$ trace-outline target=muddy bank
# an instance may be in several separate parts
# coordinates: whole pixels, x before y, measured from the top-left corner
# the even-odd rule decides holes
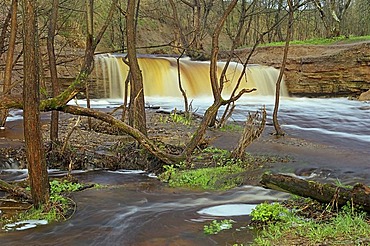
[[[342,147],[320,143],[320,135],[315,139],[305,140],[304,135],[294,136],[288,133],[285,137],[277,138],[269,133],[274,132],[271,126],[267,126],[261,138],[250,145],[246,150],[251,154],[257,156],[256,167],[251,169],[245,180],[245,184],[258,184],[260,175],[266,170],[272,170],[278,172],[294,173],[300,176],[304,176],[332,182],[339,178],[343,183],[353,184],[359,181],[370,185],[370,169],[368,165],[370,158],[368,152]],[[142,155],[133,143],[127,147],[127,143],[133,139],[126,135],[114,135],[114,130],[108,134],[88,130],[86,118],[79,121],[78,117],[62,115],[60,125],[61,146],[74,125],[78,122],[79,126],[72,134],[68,142],[68,147],[65,152],[55,156],[48,155],[49,168],[66,169],[72,160],[74,169],[108,168],[112,170],[123,169],[139,169],[154,172],[160,171],[162,164],[155,160],[149,155]],[[9,122],[7,129],[0,132],[0,168],[26,168],[23,144],[23,126],[21,120]],[[176,123],[164,122],[158,120],[166,115],[159,114],[152,110],[148,112],[148,130],[150,137],[166,144],[179,146],[179,150],[171,149],[175,152],[179,151],[195,130],[195,126],[187,126]],[[240,135],[240,131],[222,131],[214,130],[208,130],[206,138],[210,145],[219,148],[231,150],[235,147]],[[50,114],[43,114],[43,122],[44,138],[47,142],[45,147],[48,151],[48,126],[47,119]],[[93,121],[93,125],[99,132],[107,129],[102,123]]]

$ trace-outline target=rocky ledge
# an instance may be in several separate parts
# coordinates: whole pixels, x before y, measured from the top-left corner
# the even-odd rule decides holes
[[[289,93],[293,96],[320,97],[336,97],[345,96],[358,97],[363,93],[370,90],[370,41],[357,43],[328,45],[290,45],[285,75],[285,80]],[[251,58],[250,63],[254,63],[281,68],[284,47],[275,47],[259,47]],[[370,100],[370,95],[363,94],[360,99],[365,100]],[[239,51],[240,56],[246,55],[249,51],[248,49]]]

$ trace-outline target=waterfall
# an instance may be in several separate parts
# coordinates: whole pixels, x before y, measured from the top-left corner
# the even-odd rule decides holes
[[[178,78],[177,60],[173,57],[160,57],[149,56],[138,58],[138,63],[142,72],[145,96],[162,97],[181,97],[181,93],[179,89]],[[122,98],[124,94],[124,85],[129,69],[123,60],[123,55],[115,54],[105,54],[95,56],[97,84],[101,97],[110,98]],[[198,61],[193,61],[187,58],[180,59],[181,84],[189,98],[202,97],[211,97],[212,94],[209,71],[210,62]],[[247,95],[274,95],[275,87],[279,72],[278,70],[272,67],[257,65],[248,65],[246,72],[241,81],[238,91],[244,88],[250,89],[255,88],[258,90]],[[222,94],[226,99],[231,94],[244,68],[241,64],[231,62],[226,73],[224,88]],[[226,63],[222,62],[218,62],[218,77],[220,77],[222,70]],[[282,83],[281,95],[287,97],[288,93],[284,83]]]

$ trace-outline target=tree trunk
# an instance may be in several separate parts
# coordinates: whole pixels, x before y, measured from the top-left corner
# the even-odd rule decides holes
[[[54,45],[54,39],[57,21],[59,4],[59,0],[53,0],[52,9],[49,17],[48,34],[47,43],[47,47],[49,62],[49,66],[51,79],[52,89],[52,97],[56,97],[60,93],[58,79],[55,54]],[[54,110],[51,115],[51,126],[50,133],[51,147],[53,148],[54,144],[58,139],[58,130],[59,116],[59,112]]]
[[[11,20],[12,14],[12,9],[10,9],[7,15],[2,24],[2,30],[0,36],[0,57],[5,51],[5,44],[6,36],[9,24]]]
[[[13,61],[16,42],[17,26],[18,25],[17,20],[17,7],[18,3],[17,0],[12,0],[11,11],[10,9],[11,17],[11,22],[10,26],[11,26],[9,42],[9,47],[8,47],[6,60],[5,69],[4,79],[3,90],[4,94],[9,95],[11,94],[11,80],[13,65]],[[9,110],[8,109],[4,109],[0,111],[0,128],[4,128]]]
[[[283,77],[286,65],[287,57],[289,49],[289,44],[291,39],[293,27],[294,15],[294,9],[292,0],[288,0],[289,10],[289,16],[287,33],[286,37],[286,41],[284,49],[283,59],[278,78],[276,82],[275,98],[275,102],[273,114],[273,123],[275,130],[275,135],[278,136],[282,136],[285,134],[280,125],[278,121],[278,112],[280,101],[280,94],[281,84]]]
[[[129,124],[140,131],[145,135],[147,135],[146,122],[144,95],[143,80],[140,68],[137,60],[136,51],[136,34],[135,13],[136,0],[129,0],[127,4],[126,26],[127,38],[127,51],[128,61],[130,69],[130,76],[131,80],[129,112]]]
[[[179,89],[180,90],[182,95],[184,99],[184,108],[186,116],[187,117],[189,117],[191,112],[189,110],[188,98],[187,97],[186,92],[182,86],[181,77],[181,71],[180,60],[182,57],[185,51],[185,49],[184,49],[181,54],[176,60],[177,64],[177,74]]]
[[[40,100],[40,92],[37,62],[37,42],[36,6],[36,0],[23,0],[24,13],[23,26],[24,37],[23,41],[24,51],[24,72],[23,91],[24,119],[24,134],[29,176],[32,197],[34,205],[37,207],[48,202],[49,200],[49,187],[48,176],[42,138],[41,129],[40,112],[39,108]]]
[[[362,184],[357,184],[351,189],[341,187],[331,184],[322,184],[317,182],[305,180],[286,175],[278,174],[264,174],[262,177],[261,184],[268,188],[282,191],[287,192],[301,196],[308,197],[323,203],[333,203],[339,206],[343,206],[349,201],[354,203],[354,204],[362,206],[364,210],[370,212],[370,188]]]
[[[224,102],[221,95],[220,85],[218,84],[217,75],[217,62],[219,51],[219,36],[226,20],[228,16],[236,5],[237,0],[233,0],[229,5],[223,16],[221,17],[213,34],[212,39],[211,64],[210,62],[210,74],[211,86],[214,99],[214,102],[206,111],[202,121],[199,126],[195,133],[183,152],[184,156],[190,156],[194,150],[196,148],[203,138],[206,130],[210,123],[214,120],[217,113],[220,107]]]

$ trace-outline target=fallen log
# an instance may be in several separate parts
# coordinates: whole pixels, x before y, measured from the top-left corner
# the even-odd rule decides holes
[[[19,197],[25,200],[30,201],[32,200],[30,193],[23,188],[22,188],[18,186],[12,185],[0,179],[0,190],[8,193],[17,197]]]
[[[339,207],[345,205],[349,201],[356,205],[362,206],[364,211],[370,212],[370,188],[363,184],[358,184],[351,188],[340,187],[333,184],[323,184],[318,182],[306,180],[287,175],[279,174],[264,174],[260,182],[263,186],[272,189],[286,192],[294,194],[300,196],[304,197],[308,197],[318,201],[322,203],[331,203]]]

